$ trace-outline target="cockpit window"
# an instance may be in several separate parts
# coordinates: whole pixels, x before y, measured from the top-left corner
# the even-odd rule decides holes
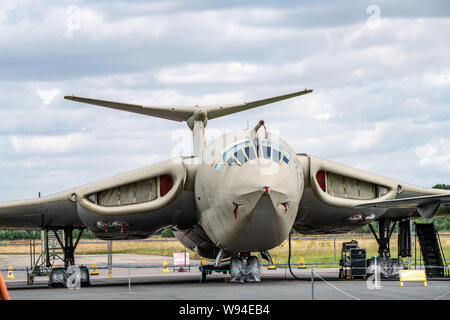
[[[281,154],[281,152],[275,149],[273,149],[273,161],[277,162],[278,163],[280,162]]]
[[[223,154],[223,158],[229,166],[235,162],[242,165],[248,161],[256,158],[254,149],[249,140],[245,140],[240,142],[239,142],[232,146],[226,149],[226,150]]]
[[[289,149],[279,143],[275,143],[268,139],[261,140],[261,147],[259,138],[255,138],[254,142],[257,151],[248,139],[238,142],[224,151],[222,156],[224,161],[229,165],[236,163],[242,165],[248,161],[255,159],[258,157],[269,159],[277,163],[283,163],[289,164],[290,154]],[[298,166],[294,159],[294,166],[298,168]]]
[[[245,147],[244,150],[246,155],[249,160],[252,160],[256,158],[255,153],[253,147]]]
[[[270,159],[271,157],[271,147],[263,145],[262,148],[263,157],[267,159]]]
[[[289,150],[285,147],[278,143],[275,143],[268,139],[264,139],[263,141],[262,139],[262,151],[263,157],[267,159],[271,159],[275,162],[280,163],[281,159],[287,164],[289,163],[289,154],[290,154]]]
[[[242,151],[243,150],[238,150],[238,151],[234,153],[235,158],[239,161],[240,164],[244,164],[247,160],[246,156],[244,154]]]
[[[259,159],[260,154],[259,145],[259,140],[256,136],[256,138],[254,138],[254,143],[256,150],[256,155]]]

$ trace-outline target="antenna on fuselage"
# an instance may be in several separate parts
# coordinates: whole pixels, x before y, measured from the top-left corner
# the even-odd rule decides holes
[[[268,137],[268,134],[265,124],[264,120],[260,120],[256,126],[254,127],[254,131],[257,132],[261,126],[263,126],[265,131],[265,139],[269,138]]]

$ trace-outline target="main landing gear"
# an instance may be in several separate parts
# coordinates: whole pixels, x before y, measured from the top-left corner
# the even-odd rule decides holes
[[[82,266],[80,267],[75,266],[75,250],[81,238],[84,228],[75,228],[67,227],[65,228],[48,228],[42,231],[42,241],[41,254],[37,260],[32,257],[32,262],[31,269],[27,274],[27,284],[33,284],[35,276],[49,276],[49,286],[54,287],[63,287],[67,285],[67,280],[70,279],[74,272],[78,273],[78,278],[81,279],[81,286],[89,286],[89,272],[87,268]],[[62,260],[64,267],[55,267],[55,261]],[[79,231],[74,243],[74,229]],[[58,254],[62,252],[62,257]]]
[[[391,254],[390,251],[390,239],[395,228],[397,221],[392,222],[390,219],[381,219],[383,220],[378,220],[379,234],[376,232],[371,224],[368,225],[377,242],[379,247],[378,253],[380,258],[385,259],[389,259]]]
[[[376,240],[379,248],[378,251],[379,254],[377,264],[380,270],[381,276],[385,278],[393,278],[398,277],[398,271],[403,268],[402,261],[403,258],[412,256],[411,243],[411,223],[409,219],[401,220],[394,220],[387,218],[378,220],[378,235],[373,226],[369,224],[370,229]],[[398,257],[395,259],[391,259],[390,244],[390,240],[397,224],[398,224]],[[374,269],[374,259],[370,259],[368,262],[368,271]]]

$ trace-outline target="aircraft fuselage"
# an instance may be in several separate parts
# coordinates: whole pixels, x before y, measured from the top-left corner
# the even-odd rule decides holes
[[[218,247],[227,252],[248,252],[272,249],[282,243],[287,237],[294,223],[303,191],[303,173],[295,159],[295,153],[287,144],[274,135],[257,133],[253,130],[242,130],[232,132],[224,135],[207,146],[202,157],[202,164],[198,167],[195,182],[195,198],[199,223],[212,242]]]

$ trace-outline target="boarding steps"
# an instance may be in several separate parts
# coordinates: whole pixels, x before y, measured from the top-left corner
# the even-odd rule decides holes
[[[41,234],[41,252],[45,253],[46,249],[45,246],[45,234],[47,231],[48,243],[49,258],[54,262],[56,258],[63,259],[59,256],[63,255],[63,251],[57,239],[53,230],[49,231],[43,230]],[[61,241],[64,241],[64,231],[62,230],[58,230],[55,232],[59,235],[58,236]]]
[[[441,247],[438,233],[436,231],[433,223],[415,223],[416,233],[420,243],[421,251],[425,266],[426,273],[428,277],[444,277],[445,272],[444,272],[447,267],[446,263],[444,263],[445,259],[442,254],[443,252]]]

